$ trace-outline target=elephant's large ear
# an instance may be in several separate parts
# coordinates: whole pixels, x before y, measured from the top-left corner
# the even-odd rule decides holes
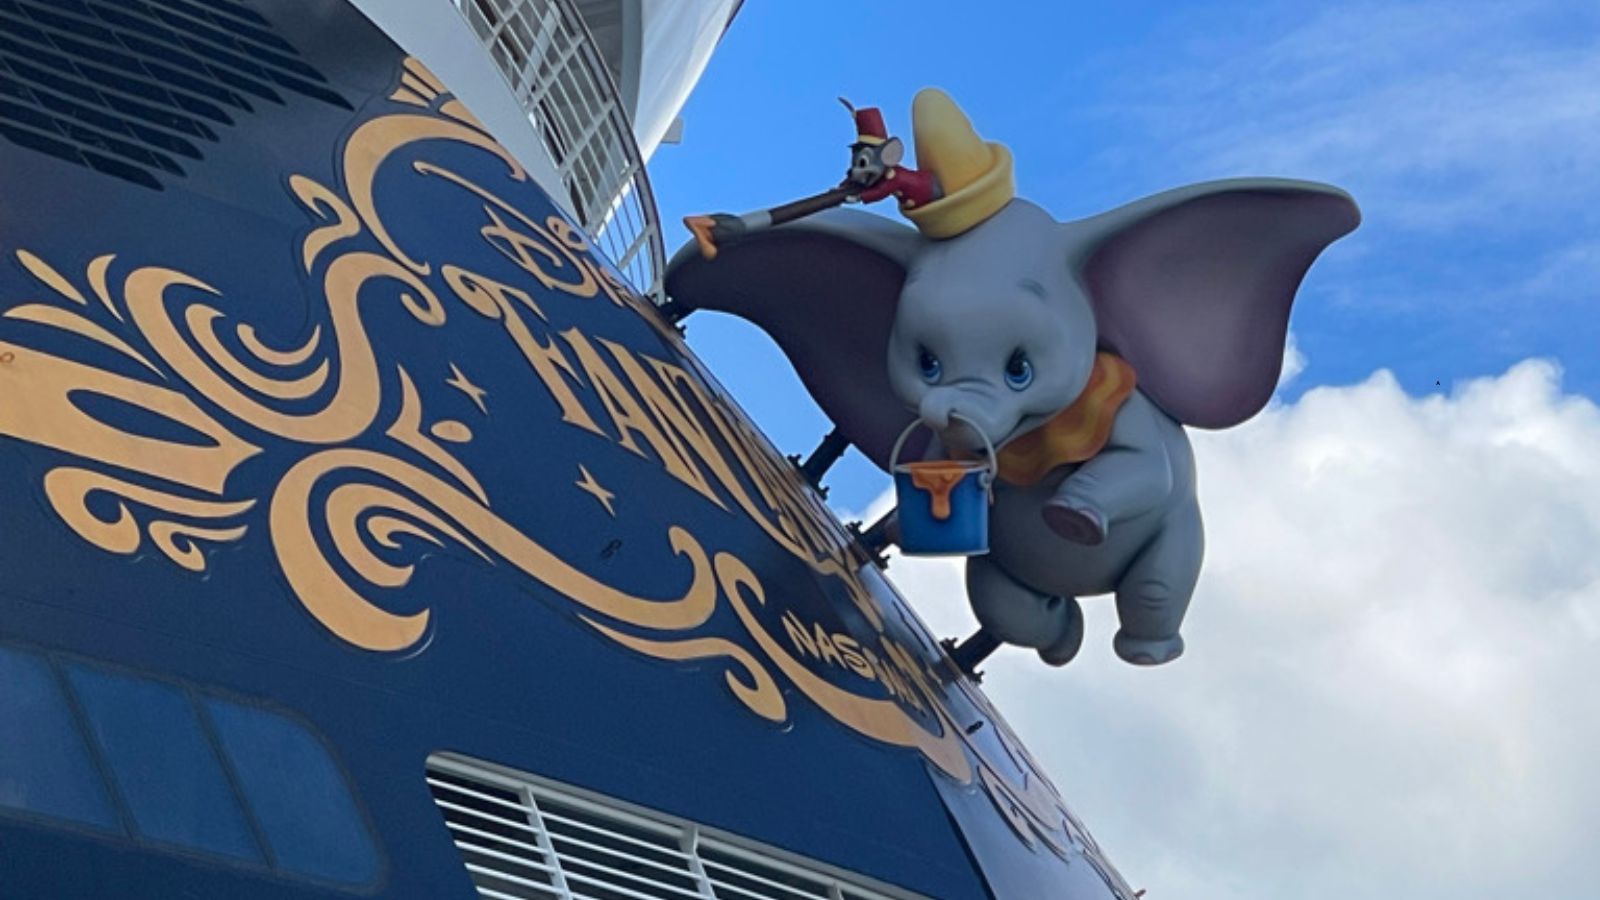
[[[687,308],[728,312],[755,323],[770,335],[786,355],[814,399],[850,442],[884,469],[896,436],[915,417],[891,390],[885,361],[897,300],[910,261],[924,240],[913,230],[873,214],[852,210],[831,210],[785,226],[748,233],[722,245],[713,261],[702,258],[692,243],[678,252],[667,270],[666,289],[673,300]]]
[[[1102,345],[1127,359],[1135,368],[1141,389],[1174,418],[1188,425],[1223,429],[1248,419],[1268,403],[1280,374],[1290,308],[1305,272],[1324,248],[1359,225],[1360,213],[1352,199],[1339,189],[1317,183],[1276,179],[1237,179],[1199,184],[1155,195],[1101,215],[1065,224],[1072,260],[1094,305]]]

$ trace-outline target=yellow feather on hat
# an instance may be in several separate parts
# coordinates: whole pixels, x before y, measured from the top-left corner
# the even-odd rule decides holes
[[[912,110],[914,144],[918,169],[935,175],[944,194],[939,199],[901,212],[927,237],[939,239],[957,236],[991,217],[1016,196],[1011,152],[1002,144],[982,140],[967,117],[949,96],[937,88],[924,88],[914,98]]]

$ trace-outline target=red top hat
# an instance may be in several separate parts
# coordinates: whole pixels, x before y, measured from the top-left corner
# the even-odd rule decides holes
[[[856,143],[876,146],[885,143],[889,138],[880,109],[876,107],[856,108],[843,98],[839,100],[853,113],[857,131]]]

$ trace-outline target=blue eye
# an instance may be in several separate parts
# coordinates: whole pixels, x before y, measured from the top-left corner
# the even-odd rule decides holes
[[[1019,391],[1026,389],[1032,382],[1034,377],[1033,366],[1023,351],[1019,349],[1012,354],[1007,363],[1005,370],[1005,379],[1007,384],[1011,389]]]
[[[932,384],[936,383],[940,380],[942,373],[942,365],[936,356],[925,348],[919,348],[918,365],[921,376],[925,382]]]

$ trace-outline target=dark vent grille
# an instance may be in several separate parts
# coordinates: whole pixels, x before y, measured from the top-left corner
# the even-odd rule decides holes
[[[202,145],[219,140],[217,127],[233,125],[235,113],[251,113],[259,102],[282,104],[284,90],[347,110],[353,108],[255,12],[228,0],[0,0],[0,135],[16,144],[160,191],[157,175],[184,176],[183,160],[202,160]]]

